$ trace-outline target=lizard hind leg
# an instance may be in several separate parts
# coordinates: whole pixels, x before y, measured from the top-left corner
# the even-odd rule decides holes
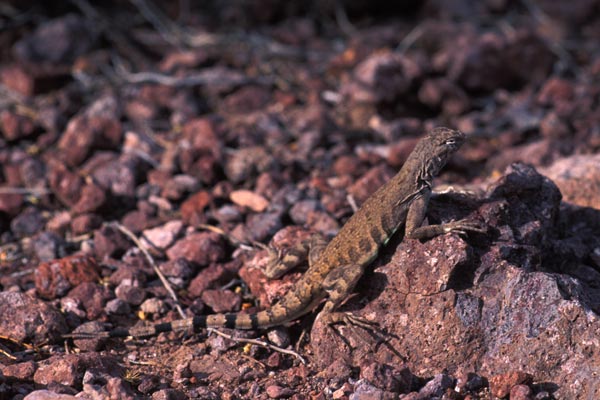
[[[348,312],[336,312],[337,307],[343,303],[351,294],[358,281],[363,273],[363,267],[357,264],[339,267],[331,271],[326,277],[322,283],[322,288],[328,293],[328,298],[317,318],[329,325],[340,323],[350,326],[358,326],[369,330],[378,324],[376,323]]]

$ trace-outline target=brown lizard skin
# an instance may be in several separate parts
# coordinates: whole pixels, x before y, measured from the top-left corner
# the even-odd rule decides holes
[[[422,226],[432,189],[432,180],[465,140],[464,133],[446,128],[435,128],[419,141],[399,172],[365,201],[358,211],[350,218],[335,237],[325,246],[320,246],[318,257],[309,255],[309,269],[281,299],[269,308],[255,313],[241,313],[201,315],[190,318],[129,329],[117,328],[111,331],[96,333],[95,336],[112,337],[147,337],[163,332],[204,328],[261,329],[288,323],[314,310],[324,301],[324,305],[318,317],[330,322],[365,322],[346,313],[335,312],[336,307],[348,297],[365,269],[377,256],[379,251],[400,228],[404,226],[404,235],[408,238],[425,239],[452,231],[483,231],[478,224],[465,220],[461,220],[443,224]]]

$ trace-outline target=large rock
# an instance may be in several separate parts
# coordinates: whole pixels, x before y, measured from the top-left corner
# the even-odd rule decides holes
[[[375,268],[375,273],[364,277],[356,290],[363,293],[347,303],[345,309],[379,323],[379,335],[386,339],[380,346],[359,328],[335,327],[340,335],[317,321],[311,335],[316,361],[323,367],[341,359],[352,366],[363,368],[374,363],[408,366],[415,375],[425,377],[447,372],[460,376],[473,372],[485,376],[521,371],[532,375],[535,382],[545,382],[544,390],[553,391],[557,398],[600,398],[600,387],[592,377],[600,367],[600,355],[595,351],[600,333],[600,290],[600,274],[587,258],[599,240],[576,240],[576,230],[558,229],[565,217],[560,214],[560,192],[552,182],[527,165],[515,164],[496,182],[491,185],[471,212],[458,195],[452,195],[432,207],[432,214],[439,213],[443,219],[470,218],[484,220],[488,227],[487,235],[474,234],[465,239],[456,234],[443,235],[423,243],[412,239],[389,245],[387,253],[396,250],[387,263]],[[568,266],[557,261],[569,253],[571,262]],[[567,222],[584,227],[588,221],[581,219]],[[366,295],[369,300],[363,308],[357,300]],[[596,219],[600,218],[600,211],[595,211]]]
[[[68,329],[63,316],[57,309],[29,295],[17,292],[0,292],[0,336],[7,337],[20,342],[31,343],[38,345],[47,342],[51,342],[59,339],[60,335],[67,333]]]

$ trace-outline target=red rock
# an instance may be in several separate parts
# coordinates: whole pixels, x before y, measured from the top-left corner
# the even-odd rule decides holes
[[[48,342],[52,342],[57,339],[59,335],[67,333],[67,327],[63,315],[52,306],[30,296],[17,292],[6,292],[0,292],[0,336],[7,337],[21,342],[37,344]]]
[[[560,189],[564,201],[584,207],[591,207],[600,210],[600,155],[576,155],[558,160],[550,166],[540,171],[553,180]]]
[[[223,155],[222,152],[222,144],[221,139],[217,133],[215,124],[210,118],[196,118],[186,123],[183,127],[182,135],[187,140],[192,150],[198,154],[207,154],[211,155],[216,159],[221,159]]]
[[[44,390],[35,390],[31,392],[22,399],[24,400],[73,400],[75,397],[69,394],[63,394],[48,390],[42,389]]]
[[[355,176],[359,170],[360,162],[355,155],[343,155],[335,160],[333,166],[333,170],[336,175],[350,175]]]
[[[211,264],[211,265],[203,269],[192,279],[188,288],[188,291],[191,297],[195,298],[200,296],[206,289],[214,287],[218,284],[223,284],[233,278],[234,274],[222,264]]]
[[[173,220],[163,225],[143,231],[141,241],[147,248],[161,251],[165,250],[171,246],[182,232],[183,228],[183,223],[179,220]]]
[[[6,85],[16,91],[28,96],[47,92],[61,88],[66,83],[70,80],[70,66],[50,64],[27,63],[9,67],[3,70],[2,79]]]
[[[19,362],[15,364],[3,365],[5,364],[0,364],[0,373],[8,380],[21,380],[26,381],[32,379],[36,368],[36,364],[32,361],[27,361],[23,362]]]
[[[424,387],[419,390],[419,398],[427,399],[431,398],[442,397],[446,393],[448,389],[452,388],[454,384],[454,380],[449,376],[445,374],[437,374],[434,378],[429,381]]]
[[[532,400],[533,398],[533,391],[529,386],[520,384],[522,385],[517,385],[512,387],[510,391],[509,399],[512,400]]]
[[[144,300],[146,296],[146,292],[143,288],[136,286],[129,285],[123,282],[115,288],[115,295],[120,299],[131,305],[140,305]]]
[[[53,383],[57,383],[61,385],[79,387],[85,372],[90,369],[94,370],[98,373],[106,374],[108,377],[113,375],[120,376],[125,372],[122,366],[121,368],[116,360],[109,356],[103,356],[96,353],[88,353],[84,354],[70,354],[56,355],[39,362],[39,366],[34,375],[34,382],[39,385],[49,385]]]
[[[73,342],[76,347],[84,351],[89,352],[98,351],[102,349],[106,343],[108,339],[100,337],[84,339],[74,339]],[[80,325],[75,329],[73,331],[74,334],[83,333],[96,334],[105,330],[105,328],[103,324],[97,321],[90,321],[92,322],[87,322]]]
[[[208,191],[200,191],[188,197],[181,205],[180,209],[183,222],[190,226],[197,226],[198,224],[207,222],[204,210],[210,203],[212,201],[212,197]]]
[[[79,199],[84,182],[81,176],[68,170],[65,165],[56,162],[51,164],[48,178],[50,187],[55,196],[65,205],[70,207],[74,205]]]
[[[24,67],[20,65],[12,64],[3,67],[0,71],[0,79],[4,85],[17,92],[25,96],[32,96],[36,90],[34,77],[25,71]]]
[[[24,195],[18,194],[0,193],[0,210],[10,216],[16,215],[21,209],[24,203]]]
[[[178,200],[182,198],[187,193],[197,190],[200,185],[198,180],[195,176],[189,175],[177,175],[165,182],[161,195],[165,198],[171,200]]]
[[[34,207],[28,207],[19,214],[13,218],[10,224],[11,230],[17,237],[30,237],[43,228],[45,221],[41,211]]]
[[[143,121],[150,120],[156,118],[160,114],[160,110],[157,104],[142,100],[135,98],[137,99],[132,99],[125,104],[124,109],[124,114],[129,118],[134,121]]]
[[[130,285],[144,286],[147,280],[146,274],[139,266],[131,265],[131,263],[121,263],[115,272],[110,276],[109,281],[112,285],[117,286],[123,282],[125,282]]]
[[[233,183],[238,183],[248,179],[253,175],[267,170],[274,160],[273,156],[267,152],[263,146],[257,146],[253,147],[245,147],[237,150],[228,156],[226,163],[224,167],[227,178]]]
[[[211,155],[202,156],[195,161],[188,170],[182,168],[183,170],[193,174],[196,177],[205,185],[210,185],[214,184],[218,175],[218,170],[220,169],[222,161],[218,159]]]
[[[40,296],[50,299],[63,296],[73,287],[83,282],[95,282],[99,281],[99,268],[93,257],[86,255],[80,255],[76,254],[62,259],[40,264],[35,272],[35,278],[36,290]]]
[[[22,61],[33,63],[43,63],[64,64],[72,62],[79,56],[90,50],[95,41],[97,34],[91,27],[84,17],[76,14],[68,14],[61,17],[48,20],[40,24],[34,31],[17,42],[14,46],[14,50],[17,57]]]
[[[98,259],[103,259],[103,258],[121,254],[126,250],[132,246],[127,237],[117,229],[110,226],[103,226],[102,228],[94,232],[94,250]]]
[[[152,225],[153,221],[152,217],[147,212],[136,209],[125,214],[121,220],[121,224],[134,233],[138,233],[142,231]]]
[[[552,77],[546,81],[539,92],[536,100],[540,105],[549,106],[555,106],[560,103],[572,101],[575,95],[575,91],[573,83],[558,77]]]
[[[422,73],[419,67],[413,60],[391,52],[376,52],[357,65],[353,73],[355,80],[349,84],[342,87],[342,93],[347,96],[358,102],[374,103],[385,101],[393,101],[399,96],[406,93],[410,89],[412,84]]]
[[[441,109],[445,115],[459,115],[469,109],[470,104],[469,99],[465,92],[459,87],[449,80],[445,78],[437,78],[424,81],[418,93],[419,99],[422,103],[434,109]]]
[[[504,374],[496,375],[490,378],[489,379],[490,392],[493,396],[503,398],[507,396],[511,393],[511,389],[517,385],[528,384],[532,382],[533,378],[530,374],[520,371],[511,371]],[[522,392],[518,388],[517,391]]]
[[[279,368],[282,362],[282,360],[281,353],[277,352],[273,352],[267,359],[266,361],[266,365],[274,369]]]
[[[144,301],[140,306],[141,311],[148,315],[159,315],[163,314],[167,311],[167,307],[164,301],[160,299],[156,298],[149,298]]]
[[[568,125],[566,121],[562,119],[554,112],[550,112],[546,114],[540,123],[540,133],[545,137],[554,139],[567,138],[571,134],[571,130]]]
[[[77,115],[70,120],[65,131],[59,140],[58,147],[62,152],[63,158],[69,166],[76,166],[81,164],[88,156],[94,147],[106,149],[115,148],[119,145],[122,138],[122,132],[120,122],[117,120],[101,117],[90,117],[83,115]]]
[[[291,396],[294,392],[289,388],[284,387],[276,385],[271,385],[266,388],[266,392],[270,399],[278,399],[287,398]]]
[[[218,313],[238,311],[241,305],[241,297],[240,295],[229,290],[215,290],[209,289],[204,291],[201,296],[202,301],[208,306],[212,308],[214,312]]]
[[[388,391],[404,393],[409,392],[415,388],[418,380],[410,371],[408,368],[398,369],[386,364],[382,364],[375,362],[371,362],[360,367],[360,378],[366,380],[373,385],[381,389]]]
[[[157,186],[162,188],[171,178],[172,174],[168,171],[160,169],[153,169],[148,172],[147,176],[147,180],[149,184]]]
[[[106,200],[106,196],[104,190],[98,186],[92,183],[92,184],[85,185],[82,189],[81,194],[77,202],[73,206],[71,210],[73,214],[81,214],[93,212],[97,211],[101,207],[105,204]]]
[[[130,314],[131,308],[128,303],[120,299],[116,298],[107,302],[105,308],[105,312],[110,315],[110,314],[123,315]]]
[[[99,215],[95,214],[85,214],[74,217],[70,222],[71,231],[75,235],[79,235],[89,233],[100,227],[103,221]]]
[[[261,86],[246,85],[226,97],[222,105],[225,111],[229,113],[247,113],[259,110],[265,107],[271,99],[271,90]]]
[[[392,169],[384,165],[383,166],[375,167],[371,169],[354,183],[353,185],[348,188],[348,193],[353,196],[358,205],[362,204],[367,198],[392,177],[396,174]]]
[[[443,51],[450,51],[448,73],[449,78],[471,91],[491,91],[497,88],[528,82],[540,82],[549,72],[554,61],[554,56],[537,35],[527,30],[521,30],[509,36],[490,32],[479,35],[466,35],[459,38],[452,47],[448,47]]]
[[[152,394],[152,400],[185,400],[188,398],[185,393],[179,390],[173,389],[160,389]]]
[[[93,166],[86,164],[86,169],[90,169],[93,177],[98,185],[105,189],[109,189],[112,195],[126,199],[134,199],[139,176],[144,176],[145,170],[148,166],[142,159],[134,155],[124,153],[116,159],[113,154],[103,153],[108,156],[104,159],[99,157],[97,165]]]
[[[123,377],[125,375],[119,375],[121,376],[111,377],[106,380],[107,384],[106,384],[105,388],[108,392],[110,398],[114,399],[131,400],[135,400],[139,397],[134,391],[131,387],[130,383],[126,381]]]
[[[266,212],[259,214],[252,214],[248,216],[246,226],[251,240],[258,241],[262,241],[275,234],[282,226],[281,218],[279,214],[274,212]]]
[[[406,138],[408,139],[403,139],[396,142],[390,146],[388,155],[386,157],[387,162],[392,166],[398,168],[402,166],[405,162],[409,155],[412,151],[418,140],[417,138]]]
[[[258,194],[248,190],[239,189],[241,190],[235,190],[230,193],[230,198],[233,203],[243,207],[246,207],[250,209],[255,212],[263,212],[269,205],[269,201],[262,196]]]
[[[279,171],[266,171],[261,173],[260,173],[256,180],[254,192],[263,196],[267,198],[273,198],[278,191],[282,188],[283,183],[282,178],[278,172]]]
[[[306,226],[315,232],[319,232],[327,236],[336,235],[340,228],[340,225],[337,220],[332,217],[327,213],[323,211],[318,211],[314,212],[311,212],[307,215]]]
[[[19,115],[9,110],[2,110],[0,113],[0,130],[6,140],[11,141],[17,140],[29,136],[34,132],[35,126],[31,120],[21,115]]]
[[[305,224],[309,218],[309,214],[316,212],[321,207],[320,203],[316,200],[308,199],[299,201],[294,204],[289,211],[289,215],[294,223],[301,226]]]
[[[210,232],[201,232],[191,234],[184,238],[177,241],[172,247],[167,250],[167,257],[171,260],[182,258],[202,266],[222,260],[225,255],[225,243],[221,235]]]
[[[86,312],[87,319],[93,320],[99,317],[104,311],[104,306],[107,301],[113,297],[108,288],[99,284],[92,282],[83,282],[70,290],[67,296],[74,299],[82,304]]]

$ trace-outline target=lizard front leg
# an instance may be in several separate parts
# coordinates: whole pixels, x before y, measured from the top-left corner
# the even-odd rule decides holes
[[[319,233],[315,233],[307,240],[301,241],[285,251],[277,251],[270,247],[267,248],[269,255],[269,259],[263,272],[269,279],[276,279],[282,276],[286,273],[302,263],[308,258],[309,268],[317,261],[327,244],[325,237]]]
[[[463,219],[446,223],[421,226],[423,222],[431,195],[431,191],[425,191],[413,200],[409,207],[406,220],[405,231],[405,237],[413,239],[428,239],[443,234],[455,231],[460,233],[464,233],[471,231],[483,233],[485,230],[481,225],[474,221]]]

